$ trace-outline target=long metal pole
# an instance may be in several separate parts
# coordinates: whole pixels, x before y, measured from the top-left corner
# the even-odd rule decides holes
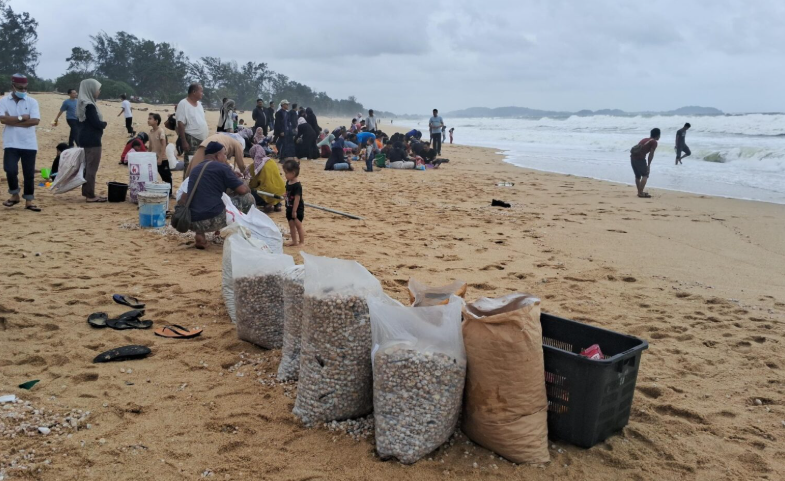
[[[309,203],[304,203],[304,205],[313,208],[344,216],[352,219],[359,220],[364,220],[363,218],[355,215],[343,212]],[[281,200],[285,200],[282,196],[258,190],[257,193],[264,196],[270,197]]]

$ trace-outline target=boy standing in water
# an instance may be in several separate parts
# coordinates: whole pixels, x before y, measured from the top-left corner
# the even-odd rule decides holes
[[[644,191],[650,172],[650,168],[653,158],[661,133],[659,128],[653,128],[650,133],[650,137],[642,140],[630,150],[632,168],[634,172],[636,185],[638,192],[638,197],[647,198],[651,197],[648,193]],[[648,154],[648,162],[646,157]]]
[[[300,164],[295,160],[287,160],[283,166],[284,173],[287,180],[286,185],[286,195],[285,199],[286,207],[286,216],[290,229],[291,241],[288,246],[305,245],[304,230],[302,223],[304,218],[304,205],[302,197],[303,190],[299,178]]]
[[[676,143],[675,147],[676,153],[676,165],[682,164],[682,159],[692,154],[689,148],[686,144],[686,136],[687,130],[691,127],[690,123],[685,123],[683,128],[678,130],[676,136]]]

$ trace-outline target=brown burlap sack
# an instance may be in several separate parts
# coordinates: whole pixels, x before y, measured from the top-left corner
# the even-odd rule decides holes
[[[467,365],[462,430],[471,440],[515,463],[543,463],[549,461],[547,433],[547,400],[544,376],[544,367],[540,318],[540,300],[527,294],[512,294],[495,299],[483,298],[467,305],[464,310],[463,334],[467,357]]]

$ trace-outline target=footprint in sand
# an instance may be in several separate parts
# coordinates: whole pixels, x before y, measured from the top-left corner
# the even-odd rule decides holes
[[[663,392],[661,388],[657,387],[649,386],[638,386],[635,388],[647,397],[652,399],[656,399],[662,396]]]

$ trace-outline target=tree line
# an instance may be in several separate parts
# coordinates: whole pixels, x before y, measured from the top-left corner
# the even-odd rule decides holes
[[[223,98],[234,99],[239,110],[250,110],[255,106],[257,98],[277,102],[283,99],[313,108],[320,114],[350,116],[367,111],[353,95],[346,99],[334,99],[269,68],[265,62],[248,62],[241,65],[234,61],[225,61],[216,57],[202,57],[192,62],[185,53],[169,43],[140,38],[126,32],[118,32],[112,36],[103,31],[92,36],[89,48],[73,47],[67,60],[68,70],[55,80],[40,79],[36,74],[40,54],[36,48],[38,22],[26,12],[16,13],[5,0],[0,0],[0,84],[7,85],[13,73],[24,73],[30,78],[31,90],[65,92],[71,88],[77,88],[82,79],[97,78],[102,84],[102,98],[115,98],[122,94],[141,97],[148,103],[175,103],[183,98],[190,82],[198,82],[203,85],[205,96],[203,103],[207,106],[218,108]],[[377,111],[377,116],[394,117],[391,113]]]

